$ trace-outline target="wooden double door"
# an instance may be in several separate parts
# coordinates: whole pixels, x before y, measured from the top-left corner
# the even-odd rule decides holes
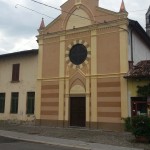
[[[70,100],[70,126],[81,127],[85,127],[86,125],[86,102],[85,97],[71,97]]]

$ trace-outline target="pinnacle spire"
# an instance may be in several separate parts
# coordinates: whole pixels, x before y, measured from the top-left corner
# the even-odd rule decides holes
[[[150,10],[150,5],[147,12],[147,14]]]
[[[39,30],[41,30],[45,28],[44,18],[43,17],[40,25]]]
[[[120,13],[125,12],[127,12],[125,6],[124,1],[122,0],[122,2],[120,8]]]

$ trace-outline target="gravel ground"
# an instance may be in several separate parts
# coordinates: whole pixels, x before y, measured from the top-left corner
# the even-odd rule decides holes
[[[0,123],[0,130],[5,130],[21,132],[31,134],[35,134],[45,136],[55,137],[59,138],[70,139],[76,140],[89,142],[93,143],[97,143],[113,145],[126,147],[137,148],[142,148],[145,150],[150,150],[150,144],[136,143],[134,137],[131,133],[127,132],[114,132],[98,130],[93,130],[74,128],[53,128],[45,126],[24,125],[16,124],[6,124]]]

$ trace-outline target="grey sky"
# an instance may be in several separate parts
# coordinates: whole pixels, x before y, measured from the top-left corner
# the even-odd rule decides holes
[[[42,17],[44,17],[46,25],[52,21],[53,19],[40,15],[19,6],[15,7],[17,3],[18,4],[25,6],[45,14],[51,17],[56,18],[60,13],[60,12],[51,8],[46,7],[35,3],[30,0],[0,0],[0,53],[5,53],[9,52],[25,50],[34,48],[38,48],[38,46],[36,42],[36,37],[34,37],[38,34],[37,30],[39,27],[41,20]],[[147,11],[150,4],[150,0],[124,0],[126,8],[126,9],[129,13],[129,18],[135,20],[137,20],[142,26],[145,30],[145,14]],[[99,6],[113,11],[118,12],[120,7],[121,1],[123,0],[99,0]],[[58,8],[65,2],[68,0],[36,0]]]

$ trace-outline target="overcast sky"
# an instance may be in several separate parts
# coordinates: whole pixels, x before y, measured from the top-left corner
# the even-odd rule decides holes
[[[19,51],[31,49],[38,48],[38,46],[36,40],[36,35],[38,35],[37,28],[38,30],[41,20],[41,18],[44,17],[46,26],[49,23],[60,14],[60,12],[54,9],[43,6],[35,3],[30,0],[0,0],[0,54],[5,53],[17,51]],[[150,4],[150,0],[124,0],[126,8],[126,9],[129,13],[129,18],[132,19],[137,20],[145,30],[145,15],[148,9]],[[122,0],[99,0],[99,6],[113,11],[118,12],[120,8],[120,5]],[[36,1],[42,2],[55,7],[60,8],[60,7],[63,3],[67,1],[68,0],[38,0]],[[30,8],[39,12],[47,15],[53,18],[49,18],[36,13],[22,7],[16,4],[18,4]]]

